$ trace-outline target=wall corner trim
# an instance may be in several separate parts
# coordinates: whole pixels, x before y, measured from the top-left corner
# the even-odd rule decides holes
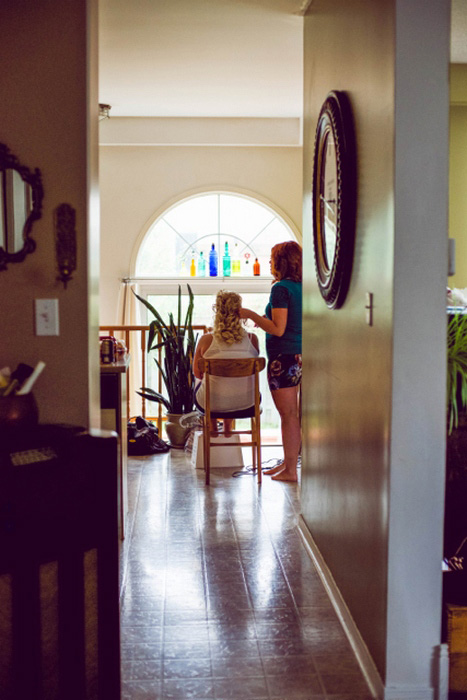
[[[387,696],[382,680],[366,645],[354,621],[338,587],[307,526],[302,516],[299,516],[298,529],[307,551],[315,566],[323,584],[351,646],[373,697],[382,700],[395,700],[396,696],[400,700],[421,700],[421,696],[399,695]],[[425,700],[430,696],[425,694]]]

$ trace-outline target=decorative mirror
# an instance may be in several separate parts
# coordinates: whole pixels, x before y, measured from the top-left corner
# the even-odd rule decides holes
[[[356,189],[356,160],[353,123],[349,100],[344,92],[333,91],[329,93],[320,111],[316,133],[314,152],[312,201],[313,210],[312,215],[315,264],[318,283],[321,294],[328,307],[335,309],[340,308],[345,300],[349,286],[353,262],[355,225]]]
[[[18,159],[11,153],[6,145],[0,143],[0,270],[6,270],[8,263],[22,262],[27,254],[32,253],[37,245],[30,235],[32,227],[34,221],[40,218],[42,209],[43,191],[40,170],[36,168],[33,172],[19,163]]]

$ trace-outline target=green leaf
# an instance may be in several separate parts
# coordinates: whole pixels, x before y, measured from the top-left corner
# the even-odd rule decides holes
[[[447,328],[447,397],[448,429],[449,435],[458,426],[459,414],[467,408],[467,315],[461,314],[455,314],[450,318]]]

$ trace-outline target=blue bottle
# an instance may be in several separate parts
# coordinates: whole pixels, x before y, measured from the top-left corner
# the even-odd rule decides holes
[[[213,243],[210,251],[209,258],[209,276],[218,276],[218,255],[215,249],[215,244]]]
[[[198,262],[198,276],[201,277],[205,277],[206,275],[206,261],[204,257],[202,250],[199,255]]]
[[[223,275],[224,277],[232,275],[231,274],[231,258],[229,252],[228,243],[226,240],[225,245],[225,249],[223,257]]]

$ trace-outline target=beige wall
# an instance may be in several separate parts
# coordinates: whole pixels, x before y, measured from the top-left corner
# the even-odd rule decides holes
[[[442,529],[444,469],[445,383],[445,296],[447,196],[447,78],[449,15],[446,2],[435,0],[428,9],[422,0],[407,3],[402,0],[314,0],[305,19],[304,213],[303,234],[305,252],[304,285],[304,367],[304,457],[302,480],[302,510],[304,521],[342,595],[363,640],[377,668],[375,690],[389,698],[431,697],[433,658],[440,640]],[[347,91],[352,104],[356,129],[358,181],[356,241],[351,287],[344,307],[336,311],[328,310],[319,294],[313,270],[310,212],[310,176],[314,134],[321,104],[331,89]],[[374,326],[365,324],[366,292],[374,294]]]
[[[461,289],[467,288],[467,165],[467,65],[454,63],[451,67],[451,97],[450,120],[450,188],[449,211],[449,236],[456,240],[456,274],[448,279],[449,286]]]
[[[163,145],[153,146],[100,146],[101,230],[101,323],[115,323],[120,278],[132,275],[131,260],[143,236],[157,213],[161,213],[166,206],[192,192],[218,188],[227,190],[244,191],[270,202],[289,219],[297,232],[301,232],[302,198],[302,150],[297,138],[297,145],[263,146],[246,145],[222,146]],[[193,120],[190,131],[193,138],[198,120]]]
[[[32,234],[37,243],[37,250],[22,263],[10,265],[7,271],[0,272],[0,294],[3,301],[0,313],[0,364],[14,369],[19,361],[34,365],[42,359],[47,365],[33,390],[39,406],[40,422],[62,422],[98,426],[98,354],[96,306],[97,280],[91,281],[92,257],[99,253],[88,246],[91,216],[97,209],[90,206],[90,193],[96,193],[97,162],[86,159],[90,148],[97,154],[97,94],[96,36],[88,37],[88,23],[97,11],[97,3],[84,0],[24,0],[18,3],[6,2],[0,4],[0,24],[2,28],[0,90],[0,139],[29,169],[40,168],[44,187],[43,216],[34,226]],[[65,202],[75,207],[78,242],[78,268],[66,291],[56,277],[53,219],[54,208]],[[56,337],[37,337],[34,328],[33,304],[35,298],[56,298],[59,303],[60,336]],[[93,128],[87,123],[93,116]]]

